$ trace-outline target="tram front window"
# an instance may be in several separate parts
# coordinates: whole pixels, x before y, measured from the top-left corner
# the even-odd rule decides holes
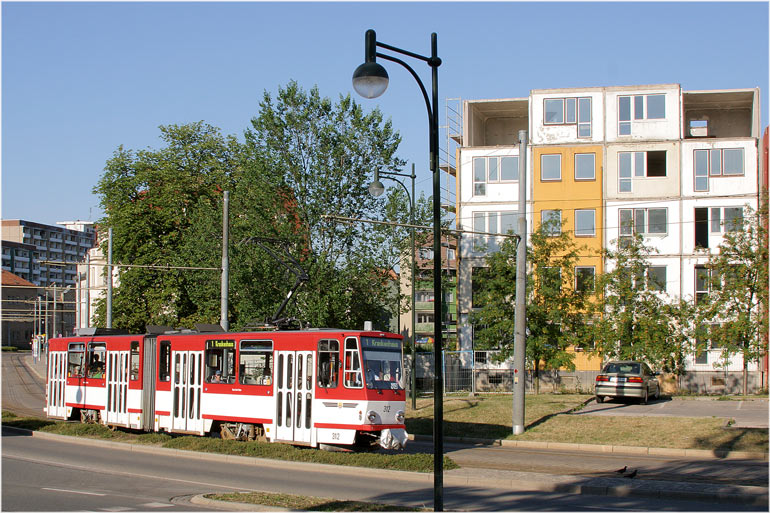
[[[368,389],[379,389],[400,390],[404,389],[401,347],[400,339],[381,339],[370,337],[362,337],[362,343],[366,385]]]

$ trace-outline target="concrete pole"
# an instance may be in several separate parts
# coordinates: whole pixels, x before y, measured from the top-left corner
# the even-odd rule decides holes
[[[108,254],[107,277],[106,325],[106,328],[112,328],[112,309],[113,281],[113,269],[112,265],[113,251],[113,229],[111,226],[108,230]]]
[[[221,305],[220,324],[224,331],[229,331],[228,306],[229,284],[229,191],[224,191],[222,237],[222,265],[221,288]]]
[[[53,313],[52,315],[53,319],[52,324],[53,322],[53,334],[54,338],[58,336],[57,327],[57,288],[54,282],[53,291]]]
[[[90,275],[90,251],[87,255],[87,267],[86,280],[85,303],[84,309],[85,315],[85,327],[91,327],[90,308],[90,292],[91,288]]]
[[[527,237],[526,206],[526,181],[527,169],[526,162],[527,140],[527,130],[519,130],[519,203],[518,230],[519,240],[517,245],[516,278],[514,352],[513,416],[513,434],[518,435],[524,433],[526,370],[526,261]]]

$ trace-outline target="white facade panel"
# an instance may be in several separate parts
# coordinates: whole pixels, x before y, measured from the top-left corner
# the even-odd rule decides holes
[[[706,197],[736,195],[757,192],[758,166],[757,140],[742,138],[729,140],[721,139],[687,139],[682,142],[682,196]],[[725,157],[729,158],[737,152],[742,156],[742,174],[738,174],[735,170],[728,170],[729,175],[724,173]],[[696,191],[696,160],[697,158],[699,171],[702,178],[699,182]]]
[[[606,238],[604,242],[605,247],[616,248],[617,239],[621,236],[621,215],[628,215],[630,210],[633,217],[633,230],[637,230],[645,236],[645,243],[653,249],[653,253],[662,256],[680,255],[682,250],[680,232],[682,215],[679,199],[658,200],[632,201],[611,201],[606,202],[605,234]],[[665,211],[665,218],[663,218],[663,211]]]
[[[680,196],[680,142],[654,142],[638,143],[621,143],[608,145],[604,163],[605,199],[663,198]]]
[[[680,129],[681,93],[678,85],[662,85],[658,86],[627,88],[608,88],[605,98],[606,123],[605,128],[607,142],[639,141],[650,140],[680,140]],[[630,110],[628,116],[623,116],[625,102],[625,98],[629,98]],[[661,95],[663,97],[662,116],[658,109]],[[623,132],[624,125],[620,123],[627,123],[627,133]],[[656,97],[651,102],[650,97]]]
[[[530,100],[530,143],[534,145],[542,145],[576,143],[601,143],[604,139],[604,130],[603,91],[599,89],[587,90],[566,89],[554,91],[542,92],[533,91]],[[558,105],[560,101],[564,99],[564,117],[560,120],[548,119],[546,112],[546,99],[549,105]],[[580,99],[586,99],[590,101],[590,118],[580,118],[580,114],[586,115],[580,107]],[[570,118],[573,114],[569,113],[573,101],[575,106],[574,119]]]
[[[709,252],[717,252],[726,231],[730,228],[724,224],[729,223],[730,213],[724,209],[742,209],[741,212],[745,214],[747,206],[754,210],[758,208],[758,201],[756,195],[733,195],[729,196],[689,199],[682,201],[682,221],[683,229],[682,238],[683,254],[688,255],[702,255],[707,256]],[[701,232],[701,238],[706,237],[706,241],[700,240],[699,248],[696,248],[696,209],[708,209],[701,214],[707,214],[706,225],[703,229],[706,233]]]

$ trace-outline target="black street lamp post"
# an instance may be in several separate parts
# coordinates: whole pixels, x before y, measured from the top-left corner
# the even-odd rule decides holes
[[[412,409],[416,411],[416,337],[415,330],[416,326],[415,297],[416,274],[415,255],[416,250],[415,245],[415,225],[414,221],[415,203],[415,167],[413,163],[411,175],[375,170],[374,179],[369,186],[368,190],[371,196],[378,197],[384,193],[384,186],[379,180],[380,176],[385,179],[390,180],[397,183],[403,187],[409,199],[410,205],[410,222],[411,264],[411,282],[410,286],[411,290],[411,334],[412,342],[411,377],[410,382]],[[411,195],[403,182],[393,177],[411,178]]]
[[[427,110],[429,123],[430,168],[433,175],[433,235],[434,257],[433,271],[434,291],[434,421],[433,431],[434,451],[434,511],[443,511],[443,390],[442,339],[441,242],[441,231],[440,178],[438,160],[438,69],[442,61],[437,55],[437,33],[431,33],[431,55],[427,57],[377,41],[375,31],[370,29],[365,32],[365,62],[356,68],[353,74],[353,87],[358,93],[367,98],[375,98],[383,94],[387,87],[389,78],[386,69],[375,61],[377,57],[400,64],[413,76],[421,90]],[[396,57],[377,52],[377,47],[426,62],[430,66],[432,73],[432,97],[429,96],[418,74],[404,61]]]

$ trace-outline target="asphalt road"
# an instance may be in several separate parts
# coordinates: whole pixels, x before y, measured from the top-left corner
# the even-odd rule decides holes
[[[604,415],[694,417],[718,417],[728,419],[735,419],[734,427],[744,427],[768,429],[768,399],[756,399],[744,401],[732,400],[690,399],[678,399],[662,398],[658,400],[650,400],[649,404],[645,405],[630,401],[608,400],[601,404],[594,401],[589,403],[574,415],[588,415],[597,416]]]
[[[433,495],[431,476],[401,472],[249,459],[249,463],[211,455],[187,456],[169,451],[138,452],[101,446],[92,446],[63,439],[54,440],[28,436],[16,436],[4,429],[2,460],[2,495],[3,511],[96,511],[117,512],[128,511],[203,510],[188,501],[192,495],[222,491],[266,491],[394,504],[403,507],[431,506]],[[479,480],[478,485],[444,486],[444,505],[446,510],[481,511],[587,511],[598,510],[631,511],[682,511],[763,510],[757,506],[733,505],[652,497],[622,497],[583,495],[566,492],[540,492],[514,485],[508,488],[489,487]]]

